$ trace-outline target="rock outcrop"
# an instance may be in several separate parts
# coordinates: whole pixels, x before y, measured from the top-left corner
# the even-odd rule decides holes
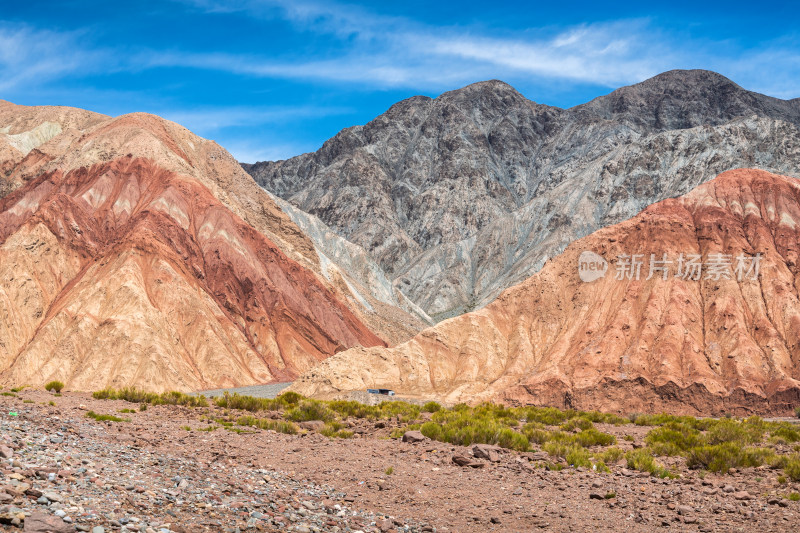
[[[750,167],[791,174],[800,168],[800,100],[783,101],[747,91],[722,76],[706,71],[672,71],[567,110],[533,103],[503,82],[481,82],[435,98],[415,97],[402,101],[370,123],[342,130],[318,151],[283,161],[243,165],[263,187],[320,219],[343,237],[367,250],[399,290],[436,320],[474,309],[492,300],[504,289],[529,277],[574,240],[602,227],[625,220],[656,201],[686,193],[710,177],[733,168]]]
[[[7,191],[0,204],[0,383],[39,385],[57,378],[76,390],[93,390],[107,386],[136,386],[152,390],[193,390],[288,380],[336,352],[355,346],[386,345],[365,322],[370,322],[372,293],[356,294],[350,289],[358,282],[333,264],[323,265],[316,246],[222,148],[175,124],[151,115],[135,114],[112,118],[71,110],[4,105],[0,106],[0,139],[19,154],[8,160]],[[56,113],[60,120],[44,120]]]
[[[800,180],[756,170],[734,170],[721,175],[684,196],[655,203],[630,220],[600,230],[576,242],[524,283],[509,289],[483,309],[441,322],[395,348],[356,348],[335,355],[301,377],[292,387],[303,394],[328,396],[369,387],[392,388],[400,394],[437,398],[448,402],[494,400],[515,404],[532,404],[623,412],[660,410],[707,415],[727,412],[788,414],[800,401]],[[579,258],[587,250],[609,261],[605,275],[586,283],[579,276]],[[702,269],[698,280],[694,275],[675,277],[694,255],[701,255]],[[626,267],[625,255],[640,254],[643,261],[639,280]],[[650,270],[651,257],[673,263],[652,263],[670,270]]]

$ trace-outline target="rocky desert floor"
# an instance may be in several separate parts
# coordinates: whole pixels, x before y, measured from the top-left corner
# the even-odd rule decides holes
[[[789,500],[787,494],[800,491],[799,482],[778,483],[778,473],[765,467],[743,469],[723,475],[690,470],[676,463],[680,479],[661,479],[613,464],[609,473],[566,467],[558,471],[539,468],[544,452],[480,451],[428,440],[411,443],[388,437],[397,421],[350,420],[353,439],[332,439],[313,432],[294,436],[251,428],[232,432],[221,427],[209,432],[209,417],[224,411],[218,407],[151,406],[140,412],[137,405],[119,400],[95,400],[89,394],[66,393],[59,397],[43,391],[25,390],[0,397],[0,527],[5,531],[102,532],[115,531],[168,532],[221,531],[434,531],[438,532],[491,531],[734,531],[783,532],[800,530],[800,501]],[[598,429],[617,435],[620,448],[639,446],[648,428],[631,425],[598,425]],[[89,411],[127,418],[125,422],[99,421],[86,416]],[[469,458],[465,467],[454,463],[453,456]],[[623,440],[623,435],[633,435],[633,442]]]

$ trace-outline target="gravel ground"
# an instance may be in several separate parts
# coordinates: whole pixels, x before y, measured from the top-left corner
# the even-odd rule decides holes
[[[250,428],[229,431],[209,423],[211,418],[226,415],[224,409],[151,406],[144,411],[122,412],[138,406],[122,401],[95,400],[86,394],[66,393],[59,398],[41,391],[24,390],[15,396],[0,396],[0,530],[19,531],[15,523],[32,532],[113,531],[151,533],[271,531],[404,533],[409,531],[432,532],[547,531],[596,533],[598,529],[611,532],[689,531],[762,533],[800,531],[800,502],[787,500],[786,493],[800,491],[800,482],[777,483],[778,472],[763,467],[738,470],[730,475],[703,474],[676,463],[681,479],[658,479],[615,463],[608,474],[566,466],[558,472],[539,467],[548,455],[540,451],[520,453],[497,449],[481,456],[475,449],[431,441],[403,442],[388,437],[399,421],[347,420],[353,439],[330,439],[314,432],[290,435]],[[598,429],[616,434],[623,449],[641,446],[647,427],[598,425]],[[99,422],[86,416],[89,411],[128,418],[122,422]],[[632,434],[634,442],[620,440],[623,434]]]
[[[276,383],[244,387],[199,391],[195,394],[201,394],[207,397],[214,397],[223,395],[225,392],[236,393],[243,395],[247,395],[259,398],[274,398],[280,394],[283,390],[290,386],[293,382],[285,382],[283,383]]]

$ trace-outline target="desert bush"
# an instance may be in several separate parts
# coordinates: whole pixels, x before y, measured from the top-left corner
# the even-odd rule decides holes
[[[799,406],[794,409],[795,416],[798,418],[800,418],[800,406]]]
[[[434,413],[440,411],[443,407],[438,403],[434,401],[429,401],[423,405],[422,410],[424,412]]]
[[[730,468],[743,467],[755,467],[771,461],[775,453],[766,448],[743,448],[739,443],[730,441],[718,444],[698,446],[691,449],[687,452],[687,467],[692,468],[702,467],[713,472],[726,473]]]
[[[461,408],[457,410],[441,410],[434,413],[432,421],[423,424],[420,430],[428,437],[434,440],[465,446],[477,443],[494,444],[507,448],[523,451],[527,451],[530,447],[527,437],[513,430],[509,425],[517,422],[516,418],[511,411],[500,406],[491,406],[485,404],[474,408]]]
[[[251,412],[257,412],[263,410],[277,410],[286,405],[278,399],[258,398],[252,396],[242,395],[235,393],[231,394],[226,391],[223,395],[214,399],[214,404],[219,407],[233,409],[243,410]]]
[[[713,425],[707,432],[706,437],[707,442],[712,445],[732,442],[741,445],[753,444],[761,441],[763,437],[764,426],[760,419],[750,422],[746,421],[740,422],[730,419],[722,419],[717,421]]]
[[[256,427],[263,430],[270,430],[287,434],[297,434],[299,430],[298,426],[291,422],[281,420],[277,420],[258,418],[250,415],[246,415],[236,419],[236,425],[241,426],[245,426]]]
[[[45,386],[45,390],[52,392],[59,393],[60,393],[64,387],[64,383],[60,381],[49,381]]]
[[[299,404],[305,398],[301,394],[291,391],[287,391],[282,393],[275,398],[279,403],[285,406],[290,406]]]
[[[770,434],[772,438],[780,438],[787,442],[792,443],[800,441],[800,432],[792,424],[782,423],[773,428]]]
[[[420,406],[402,401],[384,401],[377,406],[379,418],[387,418],[398,417],[401,422],[407,422],[415,420],[419,417],[421,410]]]
[[[126,387],[119,389],[108,388],[96,391],[91,395],[96,399],[121,400],[133,403],[159,405],[180,405],[192,407],[204,407],[208,406],[208,402],[204,396],[200,395],[195,396],[176,391],[165,392],[161,394],[143,391],[132,387]]]
[[[560,426],[560,429],[564,431],[572,431],[575,429],[586,430],[595,428],[592,421],[587,418],[583,417],[577,417],[569,420]]]
[[[784,467],[784,471],[785,475],[789,477],[794,482],[800,481],[800,454],[794,454],[788,458]]]
[[[130,422],[130,419],[124,419],[113,415],[99,414],[93,411],[89,411],[86,416],[93,419],[97,421],[101,421],[124,422]]]
[[[673,476],[670,472],[656,462],[650,450],[646,448],[643,448],[629,451],[625,456],[626,462],[628,468],[650,473],[653,476],[664,478]]]
[[[657,455],[671,456],[678,455],[693,447],[704,443],[701,433],[697,430],[683,423],[672,421],[649,431],[645,438],[645,441]]]
[[[351,438],[354,432],[344,429],[344,425],[337,421],[333,421],[326,423],[319,433],[330,438]]]
[[[528,439],[530,443],[535,443],[541,445],[548,441],[550,438],[550,432],[540,428],[543,425],[533,422],[525,425],[522,429],[522,434]]]
[[[555,408],[524,407],[516,409],[517,418],[530,422],[537,422],[549,426],[553,426],[560,425],[570,418],[567,412],[561,411]]]
[[[306,399],[301,401],[298,405],[287,411],[284,415],[286,419],[297,422],[317,420],[328,422],[336,419],[336,414],[331,410],[322,401]]]
[[[619,448],[615,446],[612,446],[594,455],[595,459],[602,462],[606,464],[613,464],[618,462],[624,457],[624,452]]]

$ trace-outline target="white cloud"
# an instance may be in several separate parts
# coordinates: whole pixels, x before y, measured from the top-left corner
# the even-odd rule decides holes
[[[345,114],[353,112],[352,108],[342,107],[326,107],[308,106],[240,107],[224,107],[181,109],[169,108],[152,110],[153,113],[183,125],[193,131],[205,135],[225,128],[286,123],[305,118],[319,118]]]
[[[79,33],[63,33],[39,29],[24,25],[12,25],[0,21],[0,90],[7,91],[27,85],[60,78],[78,72],[88,72],[95,71],[101,62],[105,62],[104,52],[85,49],[78,44]]]

